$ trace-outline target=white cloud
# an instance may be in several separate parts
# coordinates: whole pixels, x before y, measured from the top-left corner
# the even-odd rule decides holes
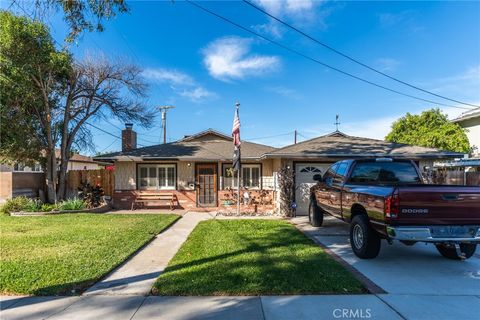
[[[204,58],[204,63],[210,75],[215,78],[226,81],[234,79],[241,79],[250,76],[258,76],[278,69],[280,65],[280,59],[276,56],[270,56],[250,54],[250,50],[252,43],[252,38],[230,37],[225,37],[215,40],[209,44],[202,51]]]
[[[143,71],[143,76],[154,81],[164,82],[176,85],[192,85],[194,82],[193,78],[186,74],[176,70],[160,68],[152,69],[154,68],[148,68]]]
[[[216,97],[216,94],[207,90],[202,87],[196,87],[194,88],[188,89],[184,89],[183,91],[179,93],[180,95],[189,99],[192,101],[197,102],[208,98],[215,97]]]
[[[327,8],[317,9],[326,3],[326,1],[304,0],[255,0],[254,3],[269,13],[276,17],[299,26],[310,26],[315,25],[315,29],[327,29],[326,18],[332,13],[333,9],[331,5]],[[252,28],[259,32],[268,34],[276,38],[281,38],[286,29],[278,22],[271,18],[268,18],[268,22],[264,24],[253,25]],[[334,6],[338,6],[336,3]]]
[[[282,86],[269,86],[264,89],[270,92],[275,93],[284,97],[292,99],[297,100],[301,99],[301,95],[299,93],[292,89]]]
[[[185,98],[193,102],[198,103],[210,99],[216,98],[217,94],[206,89],[195,81],[194,78],[187,74],[174,69],[156,68],[148,68],[144,70],[143,75],[146,78],[156,82],[169,85],[171,90],[178,96]]]

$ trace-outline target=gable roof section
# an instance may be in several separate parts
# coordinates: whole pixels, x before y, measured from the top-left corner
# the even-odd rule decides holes
[[[139,148],[123,152],[118,152],[95,157],[95,160],[143,161],[154,160],[214,161],[230,161],[233,156],[233,149],[232,138],[226,135],[211,129],[199,133],[171,143],[157,145]],[[258,160],[264,154],[273,151],[275,148],[269,146],[243,141],[242,140],[241,150],[243,159]]]
[[[263,158],[316,158],[323,157],[342,158],[349,157],[353,158],[362,157],[382,157],[386,156],[391,157],[419,159],[422,158],[448,158],[463,157],[463,154],[455,152],[443,151],[436,149],[389,142],[380,140],[351,136],[349,136],[339,131],[330,134],[318,137],[292,145],[274,150],[265,154]]]

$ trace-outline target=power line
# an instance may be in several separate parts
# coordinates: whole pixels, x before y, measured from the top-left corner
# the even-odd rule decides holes
[[[377,73],[397,82],[415,89],[440,98],[461,104],[470,106],[475,107],[480,107],[480,106],[464,102],[443,96],[419,87],[411,84],[389,75],[358,60],[332,47],[302,31],[277,17],[269,13],[258,6],[247,0],[243,0],[243,2],[273,19],[287,27],[297,32],[320,45],[340,55],[345,58],[366,68]]]
[[[317,59],[311,57],[295,49],[293,49],[281,43],[271,39],[245,27],[231,20],[208,9],[202,6],[197,3],[190,0],[184,0],[188,3],[208,13],[237,27],[262,39],[299,56],[345,75],[355,79],[388,91],[417,100],[447,107],[469,110],[471,110],[471,108],[450,105],[443,103],[437,102],[427,99],[401,92],[360,77],[335,67],[329,65]]]
[[[115,139],[119,139],[121,138],[117,136],[107,131],[106,131],[99,127],[87,122],[84,122],[88,125],[94,128],[111,136],[115,138]],[[139,144],[137,144],[141,147],[145,147],[145,145]]]
[[[290,135],[294,133],[294,131],[292,131],[287,133],[274,135],[261,137],[249,138],[245,138],[246,141],[256,140],[260,140],[265,139],[278,137],[283,136]]]

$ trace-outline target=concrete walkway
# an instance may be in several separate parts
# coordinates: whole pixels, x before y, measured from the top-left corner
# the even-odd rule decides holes
[[[200,221],[209,219],[215,216],[209,213],[198,213],[188,212],[171,227],[164,232],[160,233],[155,239],[101,281],[97,283],[86,291],[83,295],[148,295],[156,279],[162,272],[191,232]]]

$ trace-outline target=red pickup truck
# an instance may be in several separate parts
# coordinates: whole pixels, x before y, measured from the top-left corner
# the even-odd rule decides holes
[[[381,239],[385,239],[390,243],[396,239],[407,245],[412,245],[418,242],[434,243],[440,254],[449,259],[467,259],[473,255],[480,240],[480,186],[425,185],[416,164],[409,160],[394,160],[390,158],[379,159],[345,160],[333,164],[323,175],[313,176],[318,183],[311,188],[311,200],[309,210],[309,217],[312,225],[318,227],[322,225],[324,212],[350,223],[350,241],[353,252],[360,258],[368,259],[375,258],[380,251]]]

